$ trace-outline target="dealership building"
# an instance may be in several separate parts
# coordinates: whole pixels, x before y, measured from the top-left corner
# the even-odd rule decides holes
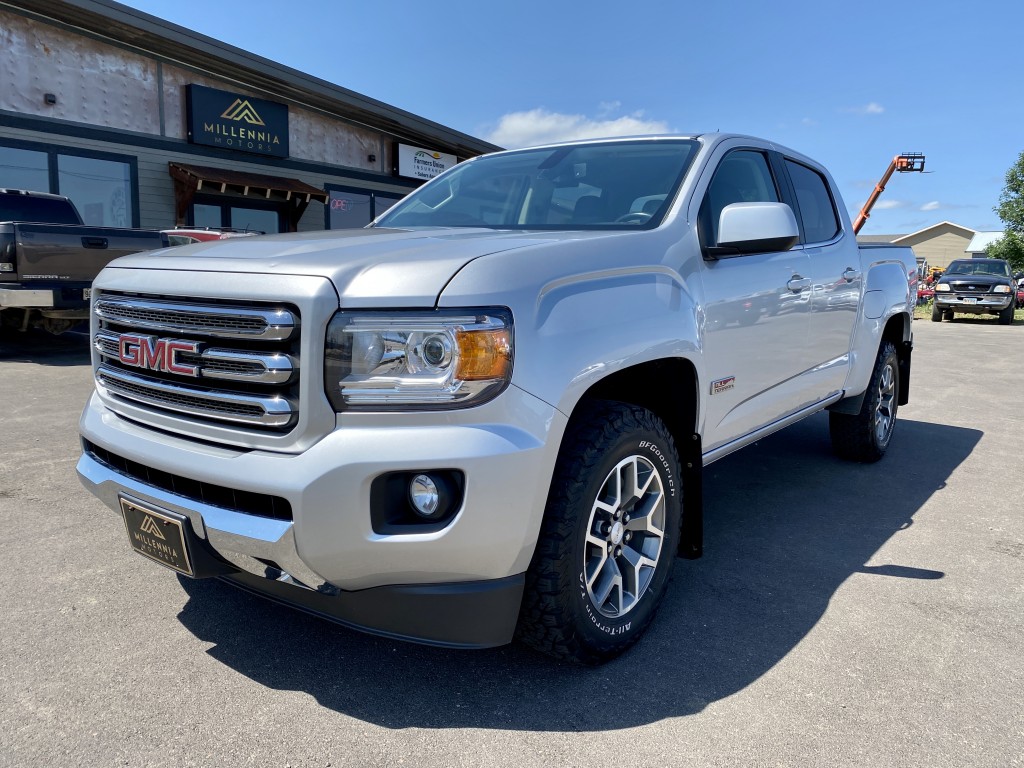
[[[89,224],[167,229],[175,226],[230,227],[268,232],[304,231],[361,227],[429,178],[458,161],[497,149],[494,145],[109,0],[0,0],[0,70],[6,74],[0,89],[0,188],[18,188],[68,195]]]

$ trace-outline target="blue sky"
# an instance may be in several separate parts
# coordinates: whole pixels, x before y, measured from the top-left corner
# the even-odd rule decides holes
[[[895,175],[861,234],[907,233],[947,220],[981,231],[1003,228],[993,211],[1007,170],[1024,150],[1024,61],[1021,57],[1024,5],[1018,0],[836,3],[828,0],[760,2],[568,2],[524,0],[515,3],[457,0],[426,3],[337,0],[333,3],[248,0],[244,3],[189,0],[130,0],[125,4],[458,130],[509,147],[567,138],[658,132],[730,131],[765,137],[801,151],[829,167],[849,208],[855,214],[895,153],[915,151],[927,154],[926,174]]]

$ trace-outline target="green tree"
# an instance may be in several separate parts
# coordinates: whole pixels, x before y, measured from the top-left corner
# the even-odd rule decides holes
[[[999,197],[999,204],[993,208],[1006,227],[1006,235],[985,249],[988,256],[1008,260],[1015,272],[1024,270],[1024,152],[1022,152],[1015,163],[1008,170],[1005,177],[1005,185]]]
[[[986,249],[987,257],[1004,259],[1010,263],[1012,269],[1015,274],[1024,271],[1024,241],[1012,231],[1008,231],[1005,236],[991,244]]]

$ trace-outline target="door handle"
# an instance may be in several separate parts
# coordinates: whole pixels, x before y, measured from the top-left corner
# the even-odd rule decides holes
[[[81,238],[83,247],[89,249],[106,249],[108,246],[108,242],[107,238],[90,236],[84,236]]]
[[[796,274],[787,283],[787,288],[794,293],[798,293],[805,289],[810,287],[812,282],[810,278],[804,278]]]
[[[861,272],[851,267],[847,267],[845,271],[842,273],[842,277],[848,282],[852,282],[857,279],[861,276]]]

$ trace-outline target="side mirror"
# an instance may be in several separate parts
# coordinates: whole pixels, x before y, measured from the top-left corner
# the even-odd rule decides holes
[[[707,249],[709,258],[718,258],[739,255],[790,250],[798,241],[799,233],[796,218],[791,208],[786,203],[758,202],[728,204],[721,212],[717,247]]]

